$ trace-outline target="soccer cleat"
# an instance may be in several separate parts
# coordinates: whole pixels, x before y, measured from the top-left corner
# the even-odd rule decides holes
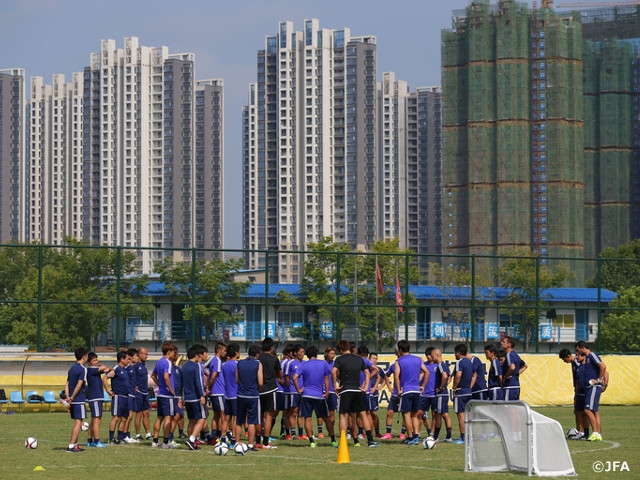
[[[583,432],[579,432],[574,436],[570,438],[573,440],[580,440],[584,437],[584,433]]]
[[[317,446],[315,442],[310,442],[310,448],[316,448],[316,446]]]
[[[363,440],[367,437],[363,434],[361,433],[360,434],[359,433],[357,437],[359,440]]]
[[[101,448],[105,448],[108,446],[106,445],[100,441],[98,441],[93,443],[93,447]]]
[[[356,443],[354,443],[354,447],[360,447],[360,443],[358,442]]]
[[[121,441],[117,439],[111,439],[109,442],[110,445],[120,445],[121,443]]]
[[[346,434],[346,439],[349,440],[353,439],[352,438],[351,434],[349,433]]]
[[[339,443],[337,441],[333,441],[331,444],[331,445],[333,448],[337,448],[339,447]]]
[[[145,437],[145,440],[151,440],[153,439],[153,435],[149,433],[147,433]]]
[[[248,447],[247,452],[257,452],[261,450],[255,447],[257,446],[253,446],[249,448]]]
[[[381,439],[382,437],[382,433],[381,435],[378,431],[375,435],[375,437]]]
[[[185,433],[181,433],[178,436],[178,438],[183,439],[189,438],[188,437]]]
[[[162,449],[173,449],[177,447],[172,446],[171,443],[163,443],[162,445]]]
[[[138,443],[133,438],[129,437],[125,437],[123,440],[123,442],[127,444]]]
[[[217,439],[212,438],[207,441],[207,445],[215,446],[220,441]]]
[[[466,442],[461,438],[459,438],[454,441],[451,443],[458,445],[462,445]]]
[[[387,433],[379,438],[381,438],[381,440],[388,440],[392,439],[392,435],[390,433]]]
[[[602,441],[602,437],[601,434],[594,432],[588,437],[588,441],[594,442],[595,441]]]
[[[309,440],[309,437],[307,435],[303,434],[303,435],[298,436],[298,440]]]
[[[322,439],[324,438],[323,432],[319,432],[317,436],[317,438]]]
[[[82,448],[77,444],[72,447],[68,447],[66,450],[66,452],[71,453],[82,452],[85,450]]]
[[[420,438],[418,437],[414,437],[410,439],[405,443],[408,445],[418,445],[420,442]]]
[[[370,448],[374,448],[379,446],[378,442],[372,441],[368,443],[368,447]]]
[[[448,437],[442,440],[438,440],[441,442],[446,443],[453,443],[453,441],[451,437]]]
[[[171,448],[179,448],[180,446],[181,445],[174,440],[172,440],[168,443],[173,447]]]
[[[90,448],[95,446],[94,442],[87,442],[86,447]]]
[[[143,440],[143,438],[141,434],[137,434],[133,439],[138,441],[139,442]]]
[[[403,433],[401,433],[399,437],[401,441],[402,440],[406,440],[406,435]]]
[[[290,435],[286,435],[285,440],[292,440],[292,436]]]
[[[191,451],[192,450],[200,450],[200,447],[194,442],[193,442],[189,439],[187,439],[185,443]]]
[[[157,442],[152,442],[151,447],[153,447],[154,448],[159,446],[159,443]]]
[[[273,450],[278,448],[277,446],[269,444],[265,444],[267,445],[263,445],[263,449],[269,450]]]

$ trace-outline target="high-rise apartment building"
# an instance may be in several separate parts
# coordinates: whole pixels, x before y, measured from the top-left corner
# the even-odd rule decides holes
[[[280,252],[276,261],[270,264],[272,279],[282,282],[300,282],[302,256],[282,252],[302,250],[326,236],[355,248],[365,248],[377,239],[376,190],[377,186],[376,129],[376,39],[372,36],[352,36],[349,29],[337,30],[320,29],[319,20],[305,20],[304,31],[295,31],[292,22],[280,22],[278,34],[266,37],[264,50],[258,51],[257,80],[250,88],[249,103],[243,111],[243,199],[243,248],[255,251],[247,254],[248,268],[265,268],[264,250]]]
[[[136,37],[126,38],[124,49],[117,49],[114,40],[103,40],[100,53],[92,53],[91,66],[85,68],[84,135],[84,196],[85,218],[84,237],[93,244],[121,245],[128,247],[150,247],[139,251],[143,271],[150,271],[153,263],[167,254],[179,259],[191,258],[191,252],[184,250],[172,251],[168,249],[220,248],[222,244],[222,138],[222,82],[206,82],[198,86],[195,75],[195,58],[193,54],[169,54],[167,47],[156,48],[140,46]]]
[[[26,166],[28,190],[28,203],[26,215],[26,239],[31,242],[55,245],[63,244],[66,236],[78,239],[82,238],[83,230],[83,176],[82,172],[83,154],[82,132],[83,124],[83,77],[81,73],[74,73],[70,83],[66,83],[64,75],[54,75],[52,85],[45,85],[41,77],[31,77],[31,94],[28,103],[29,147]]]
[[[18,68],[0,70],[0,243],[16,242],[24,240],[26,186],[25,182],[26,176],[24,160],[27,151],[26,138],[26,107],[25,74],[24,69]]]

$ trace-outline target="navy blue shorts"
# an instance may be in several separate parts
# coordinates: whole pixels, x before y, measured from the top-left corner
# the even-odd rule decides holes
[[[92,418],[101,418],[103,414],[103,400],[93,400],[89,402],[89,410],[90,408]]]
[[[180,407],[180,403],[179,403],[181,399],[180,397],[173,397],[174,406],[175,414],[182,416],[184,416],[184,411],[183,407]]]
[[[578,411],[579,412],[583,412],[585,408],[585,395],[583,394],[576,394],[574,398],[574,410]]]
[[[487,390],[484,390],[480,391],[472,392],[472,399],[477,400],[486,400],[488,399],[488,395]]]
[[[122,395],[116,395],[112,398],[111,407],[111,412],[112,416],[115,416],[127,418],[130,412],[129,407],[129,397]]]
[[[149,394],[147,393],[136,392],[134,401],[133,410],[135,412],[145,411],[150,409],[149,398]]]
[[[503,390],[499,387],[493,387],[488,390],[487,400],[497,401],[501,401],[504,400],[504,394]]]
[[[442,414],[447,413],[449,412],[448,401],[449,403],[449,398],[448,393],[444,395],[439,395],[435,397],[435,405],[434,412],[438,414]]]
[[[237,399],[235,398],[231,399],[225,398],[225,406],[224,411],[226,415],[232,416],[236,416],[237,414]]]
[[[199,400],[195,402],[186,402],[185,404],[187,415],[190,420],[197,420],[207,418],[207,410],[206,405],[201,404]]]
[[[72,403],[69,410],[71,418],[75,420],[84,420],[87,416],[86,411],[86,407],[85,403]]]
[[[336,393],[331,391],[326,399],[327,406],[329,411],[334,411],[338,409],[338,397]]]
[[[368,395],[369,403],[369,407],[368,411],[375,412],[379,410],[379,399],[377,391],[376,393]]]
[[[285,410],[285,396],[284,392],[278,391],[276,393],[276,411],[281,411]]]
[[[464,412],[468,402],[471,400],[471,394],[463,394],[461,395],[457,394],[454,398],[453,402],[454,404],[454,412],[456,413],[460,413]]]
[[[503,389],[504,396],[504,400],[506,401],[510,401],[519,400],[520,396],[520,390],[519,386],[514,388],[507,388]]]
[[[588,410],[593,412],[597,412],[599,408],[599,401],[602,390],[601,385],[595,385],[587,388],[585,394],[585,399],[584,410]]]
[[[157,417],[171,417],[175,415],[175,411],[173,397],[158,397],[157,400],[158,405],[157,408]]]
[[[399,404],[400,412],[404,413],[411,412],[418,412],[420,405],[420,393],[409,393],[401,395]]]
[[[388,410],[395,412],[400,411],[398,410],[399,404],[399,399],[397,395],[392,395],[388,403]]]
[[[436,406],[436,397],[432,396],[421,396],[420,399],[419,411],[422,411],[426,413],[432,408],[435,412]]]
[[[261,423],[261,419],[260,398],[254,398],[238,397],[236,402],[237,404],[237,423],[245,424],[245,422],[252,425],[257,425]]]
[[[301,397],[300,414],[303,418],[308,418],[312,417],[313,413],[315,412],[317,418],[328,418],[328,411],[327,404],[325,399],[321,399],[308,397]]]
[[[222,395],[211,395],[209,398],[211,407],[213,412],[224,412],[225,410],[225,403],[224,396]]]

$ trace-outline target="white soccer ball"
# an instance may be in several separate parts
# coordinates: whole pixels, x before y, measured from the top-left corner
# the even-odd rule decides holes
[[[220,442],[215,445],[213,450],[215,455],[222,456],[226,455],[227,454],[229,450],[229,446],[224,442]]]
[[[242,442],[237,442],[234,447],[234,451],[235,453],[240,455],[244,455],[247,453],[248,449],[248,445]]]
[[[437,443],[437,442],[432,436],[428,436],[422,441],[422,445],[424,449],[430,449],[428,450],[434,449]]]
[[[89,423],[87,422],[83,422],[81,428],[82,431],[87,431],[89,428]]]
[[[570,439],[575,438],[578,434],[579,433],[576,428],[570,428],[567,432],[567,437]]]
[[[24,443],[26,448],[29,449],[36,449],[38,446],[38,441],[36,438],[32,437],[28,437],[25,441]]]

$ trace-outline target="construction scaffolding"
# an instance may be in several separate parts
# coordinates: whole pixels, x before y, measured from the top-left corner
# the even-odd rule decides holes
[[[561,17],[548,8],[530,10],[527,4],[509,0],[503,0],[494,5],[480,0],[471,2],[464,12],[455,12],[454,29],[442,32],[443,121],[444,251],[454,254],[499,254],[523,247],[532,249],[543,256],[574,257],[584,254],[584,218],[582,214],[584,190],[583,161],[582,41],[580,24],[572,14]]]

